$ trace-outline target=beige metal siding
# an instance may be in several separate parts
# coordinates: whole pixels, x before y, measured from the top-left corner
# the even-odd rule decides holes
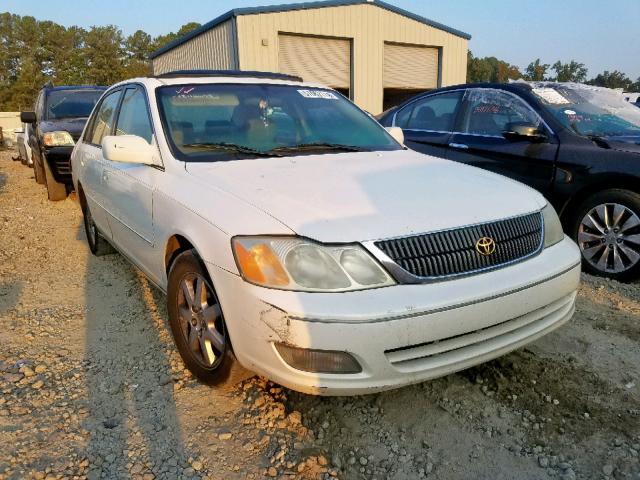
[[[320,83],[335,88],[349,89],[351,81],[351,44],[349,40],[322,37],[280,34],[278,38],[278,57],[279,63],[278,70],[283,73],[298,75],[306,81]]]
[[[439,59],[438,49],[421,46],[412,46],[384,43],[384,60],[383,83],[384,88],[405,89],[431,89],[438,87]]]
[[[155,75],[175,70],[188,69],[238,69],[236,42],[233,25],[234,19],[231,19],[201,34],[153,59],[153,69]]]
[[[239,16],[237,20],[239,67],[245,70],[278,71],[279,65],[278,35],[282,33],[323,36],[352,39],[353,98],[359,106],[375,114],[382,110],[383,98],[384,42],[401,44],[422,45],[441,49],[441,86],[464,83],[466,76],[466,68],[468,41],[465,39],[371,4],[354,5]]]

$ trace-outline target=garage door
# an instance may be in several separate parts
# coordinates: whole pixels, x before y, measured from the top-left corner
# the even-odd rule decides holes
[[[383,80],[384,88],[403,89],[430,89],[438,87],[438,75],[439,53],[437,48],[401,45],[385,43],[384,48],[384,71]]]
[[[302,36],[297,35],[279,34],[279,72],[301,76],[306,81],[320,83],[335,88],[349,90],[351,82],[351,40]]]

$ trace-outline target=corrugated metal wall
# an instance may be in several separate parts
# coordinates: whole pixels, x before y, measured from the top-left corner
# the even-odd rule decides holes
[[[385,42],[384,51],[384,61],[383,82],[384,88],[405,89],[432,89],[438,87],[439,63],[439,49],[437,48],[411,46],[394,44]]]
[[[238,69],[237,59],[236,40],[233,25],[234,19],[231,19],[207,31],[153,59],[153,69],[155,75],[175,70],[188,69]]]
[[[279,65],[278,70],[281,72],[300,76],[307,81],[321,83],[336,88],[349,90],[351,82],[351,42],[347,40],[331,38],[332,39],[297,35],[286,35],[282,34],[278,36],[279,48]]]
[[[237,16],[239,67],[244,70],[278,71],[278,33],[304,34],[353,39],[353,97],[358,105],[374,114],[382,111],[383,99],[384,42],[407,44],[442,48],[440,86],[465,83],[468,41],[465,39],[379,7],[374,5],[361,4],[356,5]]]

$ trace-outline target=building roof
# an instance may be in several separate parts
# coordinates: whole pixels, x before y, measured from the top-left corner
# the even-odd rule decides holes
[[[323,8],[367,4],[374,5],[406,17],[424,24],[447,32],[465,39],[470,40],[472,35],[426,18],[395,6],[380,0],[325,0],[321,1],[313,1],[302,3],[297,3],[265,6],[259,7],[250,7],[233,9],[206,23],[185,35],[163,46],[151,54],[150,57],[152,59],[178,46],[232,18],[244,15],[251,15],[265,13],[272,13]]]

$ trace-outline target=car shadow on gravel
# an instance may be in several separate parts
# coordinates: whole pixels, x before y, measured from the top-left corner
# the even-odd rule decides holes
[[[162,338],[164,309],[158,301],[161,294],[150,287],[141,274],[118,254],[98,258],[90,255],[87,265],[86,296],[86,353],[89,418],[85,426],[90,432],[88,451],[89,467],[88,478],[135,478],[139,475],[175,477],[186,462],[181,429],[176,410],[170,364]]]

